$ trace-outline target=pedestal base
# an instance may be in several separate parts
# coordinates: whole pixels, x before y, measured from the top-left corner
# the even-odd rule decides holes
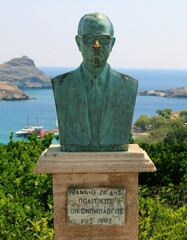
[[[34,170],[35,173],[53,173],[53,191],[54,213],[54,226],[55,240],[138,240],[138,172],[155,172],[156,168],[146,153],[136,144],[131,144],[127,152],[61,152],[59,146],[52,146],[42,154]],[[114,189],[116,193],[120,188],[123,193],[119,198],[115,196],[110,197],[109,192],[114,190],[107,190],[109,195],[102,196],[105,201],[100,201],[101,196],[95,196],[95,203],[103,203],[103,205],[90,205],[83,204],[86,202],[92,204],[92,197],[88,196],[73,198],[68,199],[68,189],[76,189],[78,196],[81,189],[90,189],[96,192],[100,189]],[[72,214],[77,214],[76,217],[80,216],[80,220],[68,215],[68,208]],[[96,221],[87,221],[92,218],[96,219]],[[77,211],[71,210],[72,205]],[[91,208],[94,215],[89,213]],[[87,212],[86,219],[84,216],[86,210]],[[121,214],[118,219],[117,213]],[[111,219],[110,223],[105,221]],[[106,201],[112,204],[107,205]],[[83,211],[79,210],[81,206]],[[99,210],[95,212],[94,208]],[[106,206],[109,206],[108,211]],[[69,219],[74,219],[73,221]]]
[[[100,174],[53,174],[53,192],[54,214],[54,224],[55,240],[138,240],[138,173],[106,173]],[[105,226],[97,225],[81,225],[69,226],[67,223],[67,189],[70,187],[74,187],[79,188],[90,187],[125,187],[126,191],[126,196],[125,221],[124,225],[120,226],[116,225]]]

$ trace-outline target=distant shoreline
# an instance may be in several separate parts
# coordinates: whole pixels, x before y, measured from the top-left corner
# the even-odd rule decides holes
[[[175,88],[159,90],[150,90],[140,91],[138,92],[138,96],[156,96],[160,97],[175,98],[187,98],[187,88],[183,87],[179,87],[181,88]]]

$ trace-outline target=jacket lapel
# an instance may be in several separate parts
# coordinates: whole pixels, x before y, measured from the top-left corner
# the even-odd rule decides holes
[[[80,65],[80,67],[76,69],[70,83],[69,90],[70,96],[70,100],[76,117],[75,121],[76,119],[79,123],[83,131],[86,134],[90,141],[91,142],[90,132],[89,127],[88,114],[87,109],[86,92],[84,88],[82,72],[82,68]]]
[[[112,120],[115,115],[117,112],[119,106],[120,106],[122,99],[122,91],[124,87],[122,83],[120,78],[119,78],[117,73],[114,70],[112,71],[109,65],[109,69],[107,75],[107,81],[106,87],[104,91],[103,109],[102,110],[103,114],[102,118],[100,136],[100,142],[101,142],[108,129],[111,127]]]

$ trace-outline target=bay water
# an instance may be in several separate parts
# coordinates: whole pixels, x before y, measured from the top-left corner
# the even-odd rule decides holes
[[[31,98],[37,98],[29,101],[0,101],[0,143],[7,143],[9,140],[10,132],[13,131],[15,132],[28,125],[42,125],[46,129],[52,129],[56,128],[56,112],[52,89],[24,89],[25,92],[29,94]],[[115,69],[139,80],[139,91],[146,90],[167,89],[184,86],[187,87],[187,70],[172,70],[150,69]],[[137,98],[133,122],[141,115],[144,114],[149,116],[155,116],[158,109],[172,108],[172,111],[182,110],[187,109],[187,98],[167,98],[151,96],[137,96]],[[55,76],[72,70],[75,68],[53,67],[38,67],[49,76]],[[14,135],[14,140],[21,139]]]

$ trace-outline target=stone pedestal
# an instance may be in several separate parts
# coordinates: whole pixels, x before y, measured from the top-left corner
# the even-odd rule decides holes
[[[55,240],[138,240],[138,172],[155,172],[156,168],[146,153],[136,144],[131,144],[127,152],[60,152],[60,145],[51,145],[50,148],[43,152],[39,160],[34,169],[34,173],[53,173],[53,193],[54,215],[54,226]]]

